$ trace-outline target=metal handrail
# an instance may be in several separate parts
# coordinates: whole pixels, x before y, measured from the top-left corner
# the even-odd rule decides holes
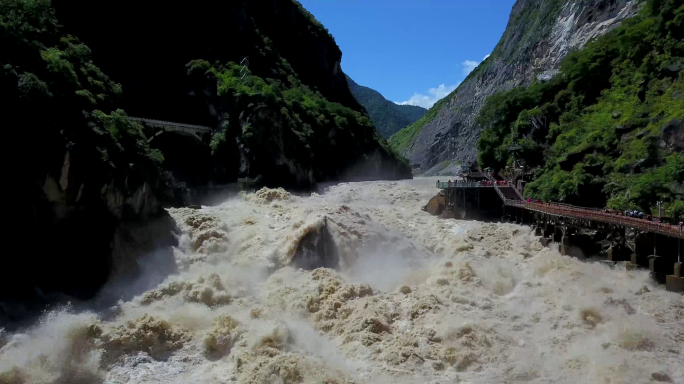
[[[485,174],[492,184],[486,187],[494,187],[500,197],[507,206],[522,208],[538,212],[583,219],[587,219],[626,226],[677,238],[684,238],[682,232],[677,226],[621,215],[617,213],[608,213],[599,208],[581,207],[563,203],[541,203],[530,201],[506,199],[496,182],[496,180],[489,172],[485,172]],[[446,188],[449,184],[445,182],[438,182],[438,188]],[[458,183],[452,183],[455,187]],[[511,187],[507,183],[506,187]]]
[[[498,180],[493,176],[491,172],[484,172],[485,176],[489,179],[493,186],[494,186],[495,190],[504,203],[505,205],[506,203],[512,200],[507,199],[504,195],[502,191],[500,189],[498,185]]]
[[[496,183],[493,183],[495,190],[504,203],[505,205],[508,200],[504,195],[502,191],[500,189]]]
[[[442,189],[452,187],[466,187],[470,188],[479,187],[485,187],[490,188],[495,186],[493,185],[487,185],[480,182],[465,182],[455,181],[457,182],[452,182],[450,186],[448,182],[438,182],[437,184],[437,188]]]
[[[152,119],[133,117],[129,117],[130,120],[148,123],[148,124],[152,125],[171,126],[181,128],[197,130],[202,131],[207,131],[209,132],[213,130],[210,127],[187,124],[171,122]]]
[[[597,209],[572,206],[567,204],[546,204],[534,202],[514,201],[509,200],[505,203],[510,206],[521,207],[530,210],[555,215],[594,220],[608,223],[621,225],[657,233],[678,238],[684,238],[684,236],[677,226],[664,223],[660,223],[621,215],[613,213],[607,213]]]
[[[522,201],[525,198],[515,185],[515,180],[517,176],[514,176],[514,177],[510,179],[506,177],[506,176],[502,174],[502,178],[506,181],[509,186],[512,187],[515,192]]]

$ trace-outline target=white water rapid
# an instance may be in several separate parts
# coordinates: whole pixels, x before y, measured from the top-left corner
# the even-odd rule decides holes
[[[301,197],[279,190],[265,190],[232,198],[220,205],[197,210],[186,208],[169,210],[182,232],[175,258],[179,271],[155,288],[102,313],[65,308],[47,313],[36,326],[21,333],[0,335],[0,383],[69,383],[73,384],[118,383],[395,383],[649,383],[659,379],[684,384],[684,298],[652,283],[646,271],[630,271],[566,257],[540,245],[528,226],[439,219],[420,209],[437,191],[432,178],[405,181],[348,183],[329,187],[324,194]],[[302,238],[311,244],[305,261],[311,262],[314,247],[327,250],[323,261],[338,268],[305,270],[290,266]]]

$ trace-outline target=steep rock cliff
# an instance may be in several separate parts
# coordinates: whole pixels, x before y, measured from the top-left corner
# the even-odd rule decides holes
[[[479,166],[510,172],[507,166],[515,164],[526,168],[534,176],[526,180],[525,194],[530,197],[579,205],[620,210],[637,209],[646,213],[657,212],[659,204],[671,217],[684,216],[684,204],[681,197],[681,184],[684,179],[684,155],[678,138],[684,118],[684,9],[681,0],[652,0],[645,3],[637,15],[622,22],[620,26],[588,43],[581,49],[568,54],[561,62],[559,73],[549,79],[495,94],[487,99],[476,121],[485,128],[477,144]]]
[[[535,78],[548,79],[557,71],[560,60],[570,51],[580,48],[594,37],[600,36],[618,26],[621,21],[636,14],[641,6],[638,0],[518,0],[513,7],[506,30],[491,55],[464,80],[456,90],[436,104],[424,118],[396,134],[390,141],[394,148],[406,156],[412,164],[420,164],[422,169],[428,169],[446,160],[473,161],[477,159],[477,142],[484,129],[474,121],[486,98],[495,93],[516,87],[529,85]]]
[[[283,76],[275,59],[284,58],[304,83],[316,89],[331,101],[336,101],[355,109],[360,108],[349,91],[340,64],[342,53],[326,29],[297,3],[291,0],[223,1],[209,1],[193,5],[187,2],[154,0],[143,2],[128,0],[117,1],[53,0],[56,14],[66,31],[80,37],[93,51],[93,58],[111,78],[121,84],[126,93],[122,106],[130,115],[194,124],[218,126],[218,117],[207,114],[206,99],[203,95],[188,94],[191,89],[186,73],[186,63],[196,59],[225,63],[232,61],[238,63],[244,58],[248,58],[248,67],[253,74],[266,78]],[[276,55],[265,50],[265,38],[272,42]]]
[[[6,191],[3,215],[9,225],[4,235],[9,239],[0,261],[4,274],[0,280],[0,322],[21,318],[27,313],[55,300],[92,297],[107,280],[116,275],[136,272],[137,256],[175,244],[172,221],[161,205],[173,203],[172,181],[161,172],[162,154],[148,146],[140,126],[130,121],[124,112],[116,109],[122,88],[94,66],[89,48],[73,37],[62,33],[48,0],[24,1],[0,1],[0,99],[3,103],[3,142],[7,144],[4,178]],[[140,239],[139,234],[151,232],[158,235]]]
[[[245,82],[244,73],[264,81],[276,90],[276,94],[294,88],[317,95],[361,115],[365,113],[350,91],[340,65],[342,53],[329,32],[294,0],[208,1],[199,6],[176,0],[172,1],[153,0],[142,3],[131,0],[113,1],[55,0],[56,13],[67,30],[81,37],[93,50],[93,57],[113,80],[121,83],[126,92],[122,106],[130,115],[213,127],[229,145],[216,160],[212,180],[221,183],[234,181],[238,177],[254,177],[260,175],[267,184],[306,188],[317,182],[340,179],[352,165],[370,162],[370,168],[379,167],[381,171],[363,177],[410,177],[410,170],[389,150],[383,139],[374,136],[372,125],[360,124],[355,134],[349,129],[331,130],[327,123],[329,116],[319,110],[309,110],[315,121],[298,122],[299,126],[281,129],[281,107],[268,111],[255,104],[254,111],[247,111],[251,106],[226,99],[231,92],[218,96],[214,77],[203,83],[188,74],[188,63],[195,61],[206,62],[217,68],[233,63],[241,65],[242,72],[235,82]],[[250,136],[249,129],[255,129],[265,135]],[[301,138],[311,133],[318,138],[308,141]],[[271,135],[267,132],[266,124],[275,128]],[[323,155],[335,152],[337,159]],[[98,16],[80,17],[84,14]]]

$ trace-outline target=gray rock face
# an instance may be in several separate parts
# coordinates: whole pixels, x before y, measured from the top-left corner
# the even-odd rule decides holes
[[[674,119],[666,124],[663,128],[663,138],[667,148],[669,152],[676,151],[680,151],[684,150],[684,123],[682,120]]]
[[[495,93],[516,87],[529,85],[534,79],[547,80],[557,73],[560,61],[571,51],[583,47],[588,41],[613,29],[623,20],[636,14],[640,8],[641,2],[637,0],[570,0],[563,2],[548,0],[518,0],[513,7],[506,30],[490,57],[471,73],[443,105],[433,120],[425,125],[411,144],[405,148],[403,154],[410,159],[411,164],[420,164],[421,169],[426,170],[445,160],[469,162],[477,159],[477,144],[483,129],[475,120],[486,98]]]

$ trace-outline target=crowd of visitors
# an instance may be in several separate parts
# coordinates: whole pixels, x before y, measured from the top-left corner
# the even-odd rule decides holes
[[[501,180],[494,182],[487,180],[457,180],[453,181],[449,180],[446,182],[448,187],[455,187],[464,185],[473,186],[491,186],[495,184],[498,185],[507,185],[507,182],[505,180]],[[438,189],[441,184],[439,180],[437,182]]]

